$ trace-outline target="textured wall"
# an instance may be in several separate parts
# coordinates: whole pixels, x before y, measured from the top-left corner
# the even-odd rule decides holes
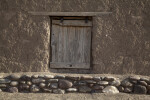
[[[92,68],[90,71],[86,70],[80,71],[78,72],[85,73],[110,73],[121,74],[130,73],[150,75],[149,73],[150,67],[150,17],[150,0],[0,0],[0,63],[0,72],[8,72],[31,71],[49,71],[49,52],[50,30],[49,16],[35,16],[28,14],[28,11],[51,11],[55,12],[60,11],[77,11],[81,12],[86,11],[91,11],[95,12],[100,11],[110,11],[114,12],[110,15],[102,16],[93,18],[93,22],[92,45]],[[68,70],[54,70],[50,69],[50,71],[55,72],[68,72]],[[69,70],[69,72],[75,72],[78,70]]]

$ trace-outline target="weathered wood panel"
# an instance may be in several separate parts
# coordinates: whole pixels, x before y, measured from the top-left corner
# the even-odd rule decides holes
[[[32,14],[33,15],[43,15],[56,16],[95,16],[108,15],[112,13],[113,12],[39,12],[29,11],[28,13]]]
[[[57,57],[58,51],[58,44],[59,46],[58,42],[60,30],[60,27],[56,25],[52,25],[52,31],[51,38],[51,42],[52,56],[52,60],[53,62],[57,62],[58,60],[58,55]]]
[[[52,22],[52,37],[51,41],[52,53],[52,57],[50,67],[52,68],[86,68],[86,69],[90,68],[90,57],[91,39],[91,27],[88,27],[92,25],[92,23],[90,20],[87,24],[83,19],[82,21],[80,20],[74,22],[79,22],[79,23],[73,24],[74,20],[65,20],[62,22],[67,24],[63,25],[62,23],[62,26],[56,24],[56,23],[60,23],[60,19],[59,22],[57,21]],[[70,66],[72,67],[68,67],[68,63]],[[80,26],[81,24],[81,22],[83,26]],[[70,26],[72,25],[76,25],[76,26]],[[78,24],[80,25],[78,26],[77,26]],[[62,64],[63,62],[63,66]],[[56,64],[53,64],[54,63]],[[57,64],[57,67],[56,66]]]
[[[62,62],[57,62],[55,63],[51,62],[50,64],[51,68],[66,68],[75,69],[73,68],[82,69],[89,69],[90,68],[90,64],[88,63],[62,63],[64,62],[60,63]]]
[[[54,20],[61,20],[63,18],[65,20],[86,20],[84,19],[92,20],[92,17],[90,16],[79,16],[81,17],[68,16],[58,17],[60,16],[53,16],[55,17],[50,17]]]
[[[57,25],[66,26],[92,26],[92,22],[90,21],[86,23],[85,20],[70,20],[72,21],[68,20],[64,20],[62,23],[60,20],[53,20],[52,23]]]

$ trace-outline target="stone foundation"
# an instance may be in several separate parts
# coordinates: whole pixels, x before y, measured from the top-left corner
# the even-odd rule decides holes
[[[130,76],[124,79],[116,77],[108,76],[77,76],[53,75],[19,75],[11,74],[13,75],[4,76],[0,76],[0,90],[4,92],[9,92],[13,93],[17,92],[26,93],[54,93],[56,94],[73,93],[117,93],[121,92],[125,93],[144,94],[150,94],[150,79],[137,76]]]

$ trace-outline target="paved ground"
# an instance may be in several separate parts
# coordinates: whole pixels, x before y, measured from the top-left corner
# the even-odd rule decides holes
[[[102,94],[98,93],[94,94],[82,94],[80,93],[76,94],[72,93],[66,94],[57,94],[41,93],[35,93],[37,94],[29,93],[0,93],[0,100],[150,100],[150,95],[140,95],[126,94],[122,93],[116,94]]]

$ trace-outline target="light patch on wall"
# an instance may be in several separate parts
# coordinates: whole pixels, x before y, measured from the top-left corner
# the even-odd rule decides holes
[[[44,21],[43,23],[43,27],[46,32],[44,35],[46,38],[45,42],[44,43],[45,47],[47,47],[47,50],[50,42],[50,23],[49,25],[48,21]]]
[[[47,31],[47,35],[51,34],[50,33],[50,26],[48,22],[46,21],[44,21],[43,24],[44,29]]]
[[[150,49],[150,42],[148,41],[146,41],[145,44],[145,49]]]
[[[18,18],[18,26],[21,27],[22,25],[22,21],[24,20],[23,16],[21,12],[20,12],[17,14]]]
[[[133,19],[142,19],[142,17],[140,16],[132,16]]]
[[[122,56],[120,56],[118,57],[112,60],[116,60],[111,62],[114,64],[112,65],[116,66],[120,66],[124,63],[123,62],[124,57]]]

